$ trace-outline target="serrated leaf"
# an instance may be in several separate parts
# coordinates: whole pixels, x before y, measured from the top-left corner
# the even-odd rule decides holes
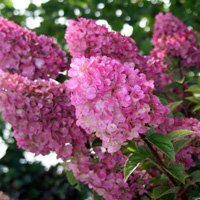
[[[171,139],[175,139],[176,138],[190,135],[195,134],[197,134],[197,132],[189,130],[181,129],[174,131],[166,135],[167,138],[171,140]]]
[[[178,152],[181,150],[191,142],[191,139],[182,139],[184,140],[179,140],[173,143],[175,152],[177,153]]]
[[[125,164],[124,171],[124,178],[126,182],[127,180],[132,173],[136,170],[140,163],[144,161],[145,160],[144,157],[142,157],[138,155],[133,154],[133,155],[130,156],[127,160]]]
[[[172,112],[180,105],[181,105],[183,101],[177,101],[169,104],[170,110]]]
[[[164,153],[172,160],[176,159],[175,158],[175,153],[173,145],[171,141],[164,135],[159,134],[155,133],[149,133],[148,135],[147,133],[147,137],[148,141],[154,145]]]
[[[175,187],[171,188],[166,186],[160,186],[154,189],[151,197],[155,200],[156,200],[168,194],[174,193],[178,191],[179,189],[179,187]]]
[[[185,172],[184,166],[182,164],[178,163],[172,163],[174,164],[170,164],[170,165],[167,169],[170,174],[182,183],[185,184],[185,179],[187,178],[187,174]]]

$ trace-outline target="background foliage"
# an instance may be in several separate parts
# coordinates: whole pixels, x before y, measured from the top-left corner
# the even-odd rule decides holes
[[[54,0],[46,1],[32,0],[26,9],[17,9],[12,0],[0,0],[0,15],[14,21],[19,24],[31,28],[39,34],[54,36],[63,47],[67,49],[64,39],[66,19],[72,18],[83,17],[97,19],[104,19],[109,23],[113,30],[120,31],[125,27],[133,31],[131,35],[136,41],[143,54],[147,54],[152,47],[151,42],[152,29],[156,14],[161,11],[169,11],[178,17],[188,25],[192,26],[196,30],[200,33],[200,8],[200,1],[196,0],[167,0],[163,1],[159,0],[77,0]],[[2,135],[5,125],[1,120],[0,125],[0,134],[5,143],[8,145],[7,152],[0,161],[0,189],[7,193],[13,198],[22,200],[29,199],[57,200],[66,199],[85,199],[88,193],[86,187],[81,194],[76,189],[71,187],[67,182],[65,172],[58,173],[59,165],[55,167],[51,167],[48,172],[40,163],[35,163],[31,164],[27,162],[24,157],[23,151],[18,149],[12,138],[6,138]],[[25,1],[15,0],[14,2],[18,4],[24,4]]]

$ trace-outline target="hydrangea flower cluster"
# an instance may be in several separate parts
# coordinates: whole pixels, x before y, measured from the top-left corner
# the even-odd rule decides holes
[[[198,44],[197,35],[195,31],[188,27],[181,21],[170,13],[159,13],[156,17],[153,34],[152,42],[154,46],[153,50],[151,51],[149,56],[147,56],[147,63],[143,69],[143,71],[147,76],[150,79],[154,80],[156,89],[161,90],[165,86],[170,83],[174,80],[174,74],[169,72],[169,68],[172,64],[171,61],[171,57],[178,57],[180,60],[179,65],[181,65],[185,68],[180,69],[182,74],[189,67],[194,66],[200,68],[200,48]]]
[[[197,34],[195,31],[189,28],[181,21],[170,13],[161,13],[156,16],[156,21],[154,27],[153,39],[152,40],[154,46],[160,51],[164,50],[167,55],[176,56],[181,58],[181,64],[187,67],[194,66],[200,67],[200,49],[198,45]]]
[[[74,107],[71,105],[69,93],[65,86],[52,80],[47,81],[45,80],[36,80],[34,81],[30,80],[26,77],[21,76],[17,74],[11,74],[3,72],[0,76],[0,108],[4,119],[10,123],[14,130],[14,136],[17,141],[18,146],[24,149],[37,154],[47,154],[51,151],[57,152],[58,156],[65,159],[72,155],[73,148],[72,143],[78,142],[81,149],[81,144],[85,142],[84,132],[78,127],[76,125]]]
[[[194,118],[179,118],[173,117],[175,118],[166,118],[162,125],[161,124],[158,128],[158,132],[164,134],[165,134],[169,133],[173,131],[182,129],[194,131],[198,133],[199,133],[199,134],[196,134],[188,136],[188,139],[191,139],[191,142],[187,144],[185,148],[180,151],[176,154],[176,161],[183,163],[186,169],[197,166],[196,165],[195,158],[200,159],[200,149],[199,145],[200,133],[200,121]]]
[[[81,18],[77,21],[73,20],[69,20],[69,24],[67,30],[65,38],[69,46],[69,51],[72,57],[79,57],[83,56],[87,57],[96,56],[108,56],[112,58],[119,59],[123,62],[130,62],[135,61],[138,53],[138,49],[134,40],[129,37],[123,36],[116,32],[109,32],[107,28],[104,26],[97,25],[95,21],[88,19]]]
[[[162,92],[162,88],[173,80],[173,75],[167,73],[170,64],[165,60],[169,56],[179,56],[185,68],[195,65],[200,66],[200,53],[196,33],[188,28],[170,13],[157,15],[153,38],[154,48],[148,56],[141,56],[134,40],[114,32],[110,32],[106,27],[97,25],[95,21],[81,18],[76,21],[70,19],[65,38],[69,45],[69,51],[72,57],[72,61],[68,73],[70,79],[61,84],[55,80],[59,73],[68,69],[65,54],[52,38],[44,36],[38,36],[34,33],[19,26],[5,19],[0,18],[0,110],[4,119],[13,126],[13,133],[19,147],[37,154],[45,155],[52,151],[56,152],[59,157],[66,161],[66,168],[71,171],[78,180],[87,184],[92,189],[107,200],[128,200],[135,199],[147,193],[152,186],[151,177],[160,176],[160,171],[151,168],[147,171],[140,167],[129,177],[128,182],[124,182],[123,168],[127,157],[122,154],[121,148],[125,141],[133,140],[140,145],[145,145],[139,136],[145,134],[152,125],[159,133],[164,134],[180,129],[185,129],[200,132],[200,122],[193,118],[178,118],[166,116],[169,112],[168,106],[163,106],[155,93]],[[200,139],[200,134],[188,137],[189,143],[180,151],[176,155],[176,162],[183,163],[186,169],[196,166],[195,158],[200,159],[200,149],[196,143]],[[95,141],[100,143],[94,146]]]
[[[71,162],[67,162],[67,169],[71,170],[76,178],[82,182],[87,184],[91,189],[95,190],[98,194],[102,196],[107,200],[114,200],[112,199],[120,200],[122,199],[127,200],[134,199],[142,195],[147,193],[147,190],[151,188],[152,184],[150,182],[151,176],[144,170],[139,170],[141,169],[136,170],[134,174],[130,178],[128,183],[124,181],[123,173],[121,169],[123,168],[126,159],[124,155],[119,152],[112,154],[107,153],[100,148],[94,148],[90,150],[87,150],[82,154],[77,155],[75,159]]]
[[[127,62],[131,63],[138,69],[146,75],[148,79],[154,78],[152,70],[157,67],[152,61],[151,64],[147,64],[147,59],[143,56],[139,55],[139,50],[134,40],[129,37],[123,36],[117,32],[112,32],[108,30],[105,26],[97,25],[96,21],[88,19],[80,18],[77,21],[73,20],[69,20],[69,21],[66,33],[65,38],[69,46],[69,52],[73,58],[78,58],[83,57],[89,58],[92,56],[105,56],[116,59],[120,60],[122,63]]]
[[[43,35],[38,36],[33,32],[21,27],[16,24],[1,17],[0,18],[0,69],[7,71],[11,73],[19,73],[22,75],[27,77],[32,80],[40,78],[45,79],[56,78],[59,72],[67,69],[66,63],[67,61],[65,54],[53,38],[50,38]]]
[[[81,18],[77,21],[73,20],[69,20],[68,28],[67,29],[65,38],[69,46],[69,52],[73,58],[78,58],[83,56],[87,58],[94,56],[107,56],[116,59],[120,60],[122,62],[129,62],[146,75],[149,80],[154,80],[156,89],[161,88],[169,82],[169,81],[166,75],[167,66],[161,58],[160,55],[158,56],[153,53],[149,56],[143,56],[139,55],[139,51],[136,45],[135,41],[128,37],[123,36],[115,32],[111,32],[104,26],[97,25],[95,21],[88,19]],[[165,52],[162,58],[167,54]]]
[[[68,88],[72,91],[71,100],[76,109],[77,123],[79,125],[89,133],[95,132],[97,136],[101,138],[103,143],[103,147],[108,148],[108,152],[115,152],[119,150],[121,146],[126,140],[130,140],[134,138],[138,138],[140,134],[144,134],[147,130],[146,124],[156,125],[162,123],[164,116],[168,113],[168,108],[162,105],[157,97],[152,94],[153,86],[153,82],[146,80],[145,75],[141,73],[131,65],[127,63],[122,64],[117,60],[104,56],[105,57],[97,57],[99,56],[87,58],[83,57],[74,59],[72,63],[69,72],[70,79],[67,84]]]
[[[163,87],[168,84],[171,83],[172,78],[168,75],[166,74],[168,69],[168,64],[165,62],[164,61],[165,53],[159,52],[152,50],[150,55],[148,56],[144,56],[144,60],[146,60],[146,64],[145,62],[143,66],[143,72],[149,80],[154,80],[154,83],[156,90],[162,90]]]

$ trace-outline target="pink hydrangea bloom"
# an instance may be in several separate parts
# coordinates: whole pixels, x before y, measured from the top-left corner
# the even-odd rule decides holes
[[[88,58],[92,56],[107,56],[113,58],[118,59],[122,62],[129,62],[134,63],[134,66],[147,76],[147,79],[154,80],[155,85],[156,89],[160,89],[169,82],[169,79],[165,73],[167,69],[167,66],[164,62],[164,57],[166,56],[166,52],[161,60],[160,56],[156,56],[154,52],[149,56],[143,56],[139,55],[139,51],[134,40],[129,37],[125,37],[115,32],[109,32],[107,28],[104,26],[97,25],[95,21],[87,19],[81,18],[77,21],[71,20],[70,19],[65,38],[69,45],[69,51],[73,57],[79,57],[84,56]]]
[[[169,66],[165,61],[165,52],[161,51],[157,51],[156,47],[155,49],[152,50],[149,56],[144,56],[143,59],[147,62],[143,65],[142,72],[146,75],[147,79],[155,81],[154,82],[155,87],[157,90],[161,90],[163,87],[172,82],[172,80],[173,80],[171,76],[167,74],[168,66]]]
[[[85,144],[85,139],[84,132],[76,126],[75,117],[75,111],[73,106],[71,105],[69,93],[65,86],[52,80],[47,81],[43,80],[32,81],[25,77],[19,75],[2,72],[0,76],[0,109],[5,120],[11,124],[14,130],[14,136],[17,141],[18,146],[24,149],[37,154],[47,154],[51,151],[55,151],[59,157],[65,159],[72,155],[73,147],[73,143],[78,143],[80,149],[82,148],[81,144]]]
[[[69,20],[69,24],[66,33],[66,40],[69,45],[69,51],[73,57],[79,57],[84,56],[88,58],[92,56],[107,56],[115,59],[119,59],[122,62],[129,62],[134,63],[134,66],[147,76],[147,79],[154,80],[156,89],[161,88],[168,83],[167,76],[163,74],[166,70],[166,64],[164,64],[163,60],[159,59],[153,55],[145,57],[139,55],[139,51],[134,40],[129,37],[122,36],[118,33],[114,32],[109,32],[107,28],[104,26],[97,25],[95,21],[87,19],[81,18],[77,21]]]
[[[166,55],[168,55],[177,56],[181,58],[181,61],[184,66],[195,66],[200,67],[200,49],[198,45],[197,37],[197,33],[193,30],[189,28],[181,21],[170,13],[161,13],[156,16],[156,21],[154,27],[153,40],[152,38],[153,45],[161,50],[166,50]]]
[[[72,91],[71,100],[76,109],[77,123],[79,125],[89,133],[95,132],[97,136],[101,138],[103,142],[103,147],[107,147],[109,152],[114,152],[119,150],[123,142],[136,138],[147,131],[146,124],[151,124],[156,126],[162,122],[166,113],[168,112],[168,108],[162,105],[157,97],[152,94],[153,86],[153,81],[147,81],[145,75],[141,73],[131,65],[126,63],[122,64],[117,60],[103,56],[105,57],[78,58],[73,60],[69,74],[71,78],[67,83],[68,88]]]
[[[138,49],[134,40],[129,37],[123,36],[116,32],[109,32],[107,28],[104,26],[97,25],[95,21],[88,19],[81,18],[77,21],[73,20],[69,20],[69,24],[67,30],[65,38],[69,46],[69,50],[72,57],[79,57],[83,56],[87,57],[94,56],[108,56],[116,59],[120,59],[123,62],[129,62],[136,61],[136,57],[138,56]]]
[[[199,159],[200,159],[200,150],[199,146],[195,146],[195,142],[199,142],[200,136],[200,121],[194,118],[166,118],[166,119],[163,124],[158,127],[158,131],[163,134],[166,134],[176,130],[183,129],[187,130],[191,130],[197,132],[197,134],[194,134],[186,137],[192,139],[192,142],[190,143],[184,148],[179,152],[176,155],[176,160],[179,162],[183,163],[186,169],[196,166],[195,159],[194,161],[194,156]]]
[[[178,153],[177,152],[176,159],[177,161],[182,163],[185,167],[186,170],[187,168],[187,170],[191,168],[191,167],[195,167],[197,163],[195,162],[195,158],[199,160],[200,158],[200,147],[198,146],[199,147],[193,146],[187,146]]]
[[[67,61],[65,53],[61,49],[58,44],[56,44],[54,39],[44,36],[45,35],[38,36],[33,32],[19,26],[13,22],[7,20],[1,17],[0,18],[0,69],[7,71],[11,73],[17,73],[27,77],[30,79],[36,79],[41,78],[45,79],[52,78],[56,78],[59,72],[67,69],[66,62]]]
[[[125,163],[126,158],[119,152],[112,154],[107,153],[103,151],[98,147],[95,148],[90,150],[92,151],[86,150],[82,155],[79,151],[71,162],[67,162],[66,165],[67,169],[72,171],[77,180],[87,184],[90,188],[97,192],[101,196],[102,196],[107,200],[121,200],[121,199],[125,200],[129,200],[134,199],[140,196],[144,195],[151,186],[150,180],[152,177],[145,171],[137,169],[129,179],[128,183],[124,181],[123,170],[122,170]]]

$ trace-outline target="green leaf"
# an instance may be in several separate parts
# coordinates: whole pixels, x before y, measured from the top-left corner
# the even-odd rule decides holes
[[[156,186],[160,185],[160,183],[165,184],[167,185],[169,182],[169,180],[167,176],[163,174],[160,176],[156,176],[151,179],[151,182]]]
[[[194,86],[189,87],[186,91],[194,93],[200,93],[200,86],[196,85],[192,85]]]
[[[200,105],[196,105],[192,110],[192,112],[196,112],[196,111],[200,110]]]
[[[190,135],[195,134],[196,134],[198,133],[190,130],[180,129],[181,130],[177,130],[170,133],[166,135],[167,138],[171,140],[171,139],[175,139],[176,138]]]
[[[137,146],[134,141],[128,141],[128,142],[126,146],[126,147],[128,151],[133,153],[136,152],[137,148]]]
[[[152,153],[149,149],[148,147],[144,146],[140,146],[138,147],[137,156],[138,154],[141,158],[142,156],[145,162],[145,160],[150,160],[152,164],[153,163],[155,166],[156,164],[159,168],[159,163],[157,163],[157,161]]]
[[[95,192],[93,194],[93,200],[102,200],[104,199]]]
[[[130,156],[127,160],[125,164],[124,171],[124,177],[126,182],[127,180],[132,173],[136,170],[140,163],[144,161],[145,160],[144,157],[139,156],[139,155],[134,154]]]
[[[174,193],[178,191],[179,189],[179,187],[175,187],[171,188],[166,186],[161,186],[157,187],[154,189],[151,197],[155,200],[156,200],[168,194]]]
[[[174,102],[169,104],[169,106],[172,113],[178,106],[182,104],[183,101],[178,101]]]
[[[70,184],[70,185],[75,186],[76,189],[80,191],[81,191],[81,187],[79,181],[76,180],[72,172],[73,171],[66,171],[66,173],[67,179]]]
[[[174,81],[178,83],[181,82],[183,82],[181,80],[181,76],[179,70],[180,69],[174,69],[173,72],[174,77]],[[180,84],[181,84],[182,83],[180,83]]]
[[[185,99],[194,103],[198,103],[196,104],[200,103],[200,102],[196,97],[192,96],[188,97],[185,98]]]
[[[168,103],[167,99],[165,99],[167,98],[163,96],[159,96],[159,98],[162,104],[167,105]]]
[[[187,188],[188,187],[197,183],[200,183],[200,170],[197,170],[191,173],[191,179],[187,184],[185,187]]]
[[[150,132],[147,136],[148,141],[154,145],[164,153],[172,160],[176,159],[175,158],[175,153],[173,145],[171,141],[164,135],[159,134]]]
[[[185,179],[187,178],[187,174],[185,172],[184,166],[182,164],[178,163],[173,163],[172,165],[171,163],[167,169],[170,174],[182,183],[185,184]]]
[[[173,143],[175,152],[177,153],[178,152],[191,142],[191,139],[182,139],[184,140],[179,140]]]
[[[128,141],[128,142],[124,144],[121,148],[122,153],[128,157],[129,155],[136,152],[138,147],[137,146],[134,141]]]

